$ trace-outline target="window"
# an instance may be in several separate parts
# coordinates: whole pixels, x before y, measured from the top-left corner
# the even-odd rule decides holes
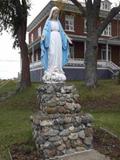
[[[107,1],[103,1],[102,3],[101,1],[101,9],[104,10],[109,11],[111,8],[111,3]]]
[[[36,55],[36,61],[39,61],[39,52],[37,50]]]
[[[112,27],[110,22],[107,27],[105,29],[102,34],[104,36],[111,36],[112,34]]]
[[[65,29],[66,31],[70,31],[74,32],[74,16],[70,15],[66,15],[65,18]]]
[[[102,48],[101,51],[101,60],[106,60],[107,59],[106,54],[106,48]],[[108,53],[108,60],[111,61],[111,48],[109,46]]]
[[[38,30],[38,37],[42,36],[41,35],[41,27],[39,27]]]
[[[70,58],[72,59],[76,58],[74,56],[74,46],[70,46]]]
[[[34,38],[33,32],[31,35],[31,44],[33,42]]]

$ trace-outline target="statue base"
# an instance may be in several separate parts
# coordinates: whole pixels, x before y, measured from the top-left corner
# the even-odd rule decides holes
[[[49,159],[54,158],[57,156],[61,156],[66,154],[70,154],[76,152],[84,151],[92,148],[92,144],[93,134],[92,124],[91,124],[93,119],[91,115],[89,114],[82,114],[81,109],[79,97],[79,95],[78,95],[75,87],[71,85],[61,84],[44,84],[44,85],[37,89],[37,96],[39,108],[39,111],[33,115],[32,120],[33,135],[37,149],[41,158],[45,159]]]

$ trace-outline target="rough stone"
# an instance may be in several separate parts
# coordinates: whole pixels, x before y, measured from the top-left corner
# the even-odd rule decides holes
[[[89,114],[82,114],[81,111],[81,106],[79,103],[79,96],[75,89],[76,88],[71,85],[59,84],[47,84],[40,86],[42,87],[37,90],[37,99],[39,107],[39,111],[35,114],[32,117],[31,121],[32,123],[33,135],[38,152],[39,153],[43,156],[45,160],[48,160],[57,156],[74,153],[74,152],[78,151],[82,151],[90,148],[92,145],[93,132],[91,122],[92,124],[93,119],[91,115]]]
[[[70,130],[66,129],[62,131],[62,133],[61,131],[59,135],[62,136],[68,136],[70,132],[68,131]]]
[[[78,137],[78,133],[72,133],[69,135],[69,139],[74,140],[76,140]]]
[[[85,136],[88,137],[92,137],[93,135],[93,129],[88,127],[86,127],[85,130]]]
[[[45,158],[54,157],[56,154],[56,149],[51,149],[53,150],[47,149],[45,149],[43,150]]]
[[[53,122],[49,120],[43,120],[45,121],[41,121],[40,124],[42,126],[52,126],[53,124]]]
[[[52,143],[48,141],[47,140],[44,144],[44,148],[50,149],[54,147],[53,143]]]
[[[69,129],[69,131],[74,132],[75,128],[74,126],[70,126]]]
[[[59,136],[55,136],[53,137],[49,137],[49,141],[51,142],[55,142],[61,140],[61,137]]]
[[[79,138],[84,139],[85,138],[85,134],[84,130],[81,130],[78,134]]]
[[[84,142],[86,145],[91,146],[92,145],[93,137],[85,137]]]
[[[59,134],[59,131],[58,130],[50,129],[49,132],[46,133],[46,135],[53,136],[55,136]]]
[[[63,140],[57,140],[59,141],[55,141],[54,144],[56,146],[62,145],[63,144]]]
[[[63,144],[57,147],[57,148],[59,151],[63,151],[66,147],[64,143]]]
[[[48,107],[44,110],[49,114],[55,114],[57,112],[57,108],[55,107]]]

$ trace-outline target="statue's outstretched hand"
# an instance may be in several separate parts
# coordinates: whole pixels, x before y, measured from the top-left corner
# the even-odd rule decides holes
[[[72,39],[66,34],[67,39],[70,44],[73,44]]]
[[[68,40],[70,44],[73,44],[72,39],[70,37]]]

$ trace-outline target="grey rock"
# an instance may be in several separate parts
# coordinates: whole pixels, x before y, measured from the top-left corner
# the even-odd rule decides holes
[[[50,129],[48,133],[45,133],[50,136],[55,136],[59,134],[59,131],[57,130]]]
[[[75,127],[74,126],[70,126],[69,129],[70,132],[74,132],[75,131]]]
[[[76,147],[76,151],[79,152],[77,151],[81,152],[86,150],[85,147]]]
[[[68,149],[67,151],[66,149],[66,154],[70,154],[75,153],[75,149]]]
[[[64,129],[62,132],[61,131],[59,135],[62,136],[68,136],[70,132],[69,131],[68,129]]]
[[[84,130],[81,130],[78,134],[79,138],[84,139],[85,139],[85,134]]]
[[[74,140],[78,139],[78,133],[72,133],[69,135],[69,139]]]
[[[63,144],[63,140],[57,140],[59,141],[55,141],[53,142],[55,146],[58,146]]]
[[[64,143],[56,148],[58,149],[56,150],[62,151],[66,148],[65,144]]]
[[[70,117],[65,116],[64,121],[66,123],[71,123],[72,122],[72,118]]]
[[[91,146],[92,145],[93,137],[85,137],[84,142],[85,144]]]
[[[75,106],[73,102],[72,104],[67,102],[66,104],[66,108],[70,110],[70,111],[74,111],[75,110]]]
[[[53,125],[53,121],[49,120],[44,120],[40,122],[40,125],[43,126],[52,126]]]
[[[79,98],[79,94],[75,94],[74,97],[74,98],[76,102]]]
[[[47,140],[43,146],[44,148],[51,149],[54,147],[53,143],[52,143],[48,141]]]
[[[60,136],[56,136],[52,137],[49,137],[49,141],[52,142],[58,141],[62,139],[61,138]]]

